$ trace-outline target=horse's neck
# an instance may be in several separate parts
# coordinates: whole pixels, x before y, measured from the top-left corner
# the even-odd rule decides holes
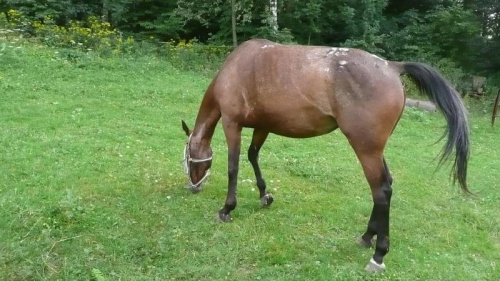
[[[208,92],[204,98],[197,117],[194,129],[193,130],[191,141],[202,147],[204,149],[210,147],[211,140],[214,133],[215,128],[221,116],[218,106],[215,106],[211,98],[207,96]]]
[[[210,128],[206,126],[202,125],[198,125],[200,126],[195,126],[195,128],[191,136],[191,142],[192,146],[199,147],[205,149],[209,147],[210,145],[214,130],[214,128]]]

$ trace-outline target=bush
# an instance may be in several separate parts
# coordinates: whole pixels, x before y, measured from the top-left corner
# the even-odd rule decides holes
[[[449,59],[440,59],[435,66],[441,73],[454,87],[457,91],[463,95],[467,94],[470,88],[470,80],[464,78],[468,75],[455,63]]]
[[[0,13],[0,26],[3,27],[11,29],[26,30],[29,26],[29,22],[26,18],[21,12],[14,10],[10,9],[7,13]]]
[[[181,40],[177,43],[171,41],[164,43],[162,47],[160,48],[159,53],[163,56],[176,67],[185,70],[201,70],[211,72],[215,72],[220,66],[233,48],[232,46],[217,46],[200,44],[195,40],[189,41]]]
[[[68,26],[58,26],[52,16],[45,16],[43,20],[29,22],[21,12],[12,10],[5,14],[0,14],[0,24],[9,28],[18,28],[18,32],[33,34],[35,39],[45,45],[60,49],[59,56],[72,62],[77,62],[86,53],[91,51],[101,56],[110,56],[124,54],[131,54],[135,56],[139,56],[156,54],[165,58],[175,67],[185,70],[203,71],[212,74],[219,68],[223,61],[232,49],[232,46],[219,46],[199,44],[197,40],[187,41],[183,40],[177,41],[159,42],[152,36],[149,40],[137,41],[131,36],[125,38],[122,33],[115,29],[107,22],[102,22],[97,16],[90,16],[84,21],[70,21]]]
[[[75,49],[87,52],[93,50],[103,55],[119,54],[124,53],[132,53],[136,45],[134,38],[130,36],[126,38],[118,30],[111,28],[110,22],[103,22],[96,16],[90,16],[84,21],[70,21],[68,26],[61,26],[57,25],[53,17],[49,15],[40,20],[30,21],[19,11],[11,10],[6,13],[0,13],[0,25],[12,30],[25,34],[32,35],[43,44],[51,47]]]
[[[111,28],[109,22],[101,22],[97,17],[93,16],[89,17],[86,21],[70,21],[69,27],[64,27],[56,25],[52,17],[48,16],[42,21],[34,21],[31,25],[33,29],[33,33],[44,43],[49,46],[67,48],[86,50],[96,50],[104,52],[110,52],[116,49],[120,50],[124,40],[121,35],[117,30]]]
[[[500,72],[497,72],[491,75],[486,79],[486,83],[485,87],[487,95],[493,96],[496,97],[496,96],[500,90]]]

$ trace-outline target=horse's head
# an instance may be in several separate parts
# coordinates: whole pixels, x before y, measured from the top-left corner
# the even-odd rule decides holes
[[[210,169],[212,162],[212,151],[209,146],[208,149],[204,149],[200,146],[197,147],[193,145],[191,141],[192,131],[189,129],[184,121],[182,121],[182,125],[183,129],[188,137],[184,151],[184,161],[183,159],[184,169],[185,172],[188,176],[189,180],[187,188],[193,193],[197,193],[201,191],[203,183],[205,182],[208,177],[210,173]]]

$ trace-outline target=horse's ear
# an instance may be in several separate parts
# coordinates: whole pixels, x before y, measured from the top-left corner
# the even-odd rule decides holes
[[[190,136],[192,132],[188,127],[186,123],[182,120],[181,119],[182,123],[182,127],[188,137]]]

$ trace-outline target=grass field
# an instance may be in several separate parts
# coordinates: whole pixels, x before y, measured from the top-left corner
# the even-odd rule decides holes
[[[367,274],[363,269],[374,251],[359,248],[355,242],[365,229],[372,204],[369,189],[358,163],[344,136],[339,132],[316,138],[299,140],[270,136],[261,153],[261,167],[276,202],[268,209],[261,209],[250,165],[243,157],[239,179],[238,207],[233,213],[234,223],[222,224],[215,221],[215,214],[222,207],[226,192],[227,159],[224,136],[218,126],[213,142],[214,160],[211,177],[201,193],[194,195],[185,189],[186,180],[181,163],[185,137],[180,125],[183,118],[192,127],[200,100],[210,80],[206,75],[178,70],[159,57],[101,59],[90,55],[70,56],[64,52],[0,40],[0,280],[500,280],[500,128],[490,128],[488,116],[474,106],[471,110],[472,147],[469,172],[469,187],[477,196],[465,197],[448,180],[448,166],[435,172],[437,155],[444,142],[433,145],[442,133],[445,123],[441,115],[407,109],[386,150],[386,158],[395,179],[391,218],[391,252],[386,256],[387,272],[376,275]],[[243,146],[249,146],[251,130],[244,130]]]

